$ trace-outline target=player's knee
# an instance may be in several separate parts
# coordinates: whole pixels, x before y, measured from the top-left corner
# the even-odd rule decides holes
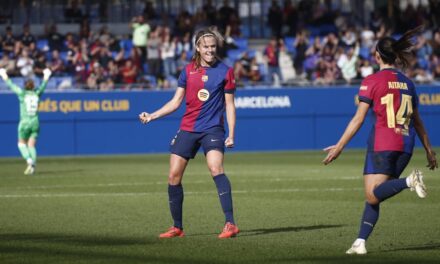
[[[372,191],[371,193],[367,193],[366,195],[366,199],[367,203],[372,204],[370,205],[375,205],[380,203],[380,200],[376,198],[376,197]]]
[[[178,172],[170,171],[168,178],[168,182],[171,184],[179,184],[181,181],[182,177],[182,173]]]
[[[223,174],[224,172],[223,167],[221,166],[209,166],[209,170],[212,176],[217,176],[215,175]]]

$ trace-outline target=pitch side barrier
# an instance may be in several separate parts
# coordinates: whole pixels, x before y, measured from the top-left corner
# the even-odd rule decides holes
[[[138,120],[138,114],[142,111],[154,111],[170,99],[175,91],[135,91],[131,92],[102,92],[44,93],[39,106],[41,129],[38,141],[40,155],[80,155],[105,154],[150,153],[167,152],[171,140],[179,126],[180,119],[184,112],[184,105],[177,111],[166,118],[160,119],[147,125],[142,125]],[[320,149],[336,142],[356,110],[357,88],[338,87],[324,88],[303,88],[269,89],[248,89],[238,90],[236,94],[237,120],[236,134],[234,151],[262,151]],[[20,156],[17,147],[17,127],[19,112],[17,97],[11,93],[0,94],[0,156]],[[440,146],[440,89],[434,86],[418,86],[420,109],[434,146]],[[358,134],[347,147],[356,148],[365,147],[367,135],[373,124],[369,116]]]

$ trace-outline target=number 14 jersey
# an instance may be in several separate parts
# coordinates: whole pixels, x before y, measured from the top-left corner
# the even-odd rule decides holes
[[[374,113],[375,118],[373,127],[368,140],[368,151],[399,151],[408,153],[412,153],[414,145],[415,135],[416,134],[411,117],[414,109],[418,106],[418,97],[413,82],[400,72],[394,69],[384,69],[365,78],[360,86],[359,95],[359,100],[370,105]]]

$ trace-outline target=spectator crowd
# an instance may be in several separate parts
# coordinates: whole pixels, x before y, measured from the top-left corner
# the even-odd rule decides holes
[[[79,19],[79,32],[59,33],[56,24],[47,26],[45,34],[37,37],[32,34],[30,25],[24,24],[21,34],[14,35],[10,26],[5,27],[6,33],[1,37],[0,54],[0,67],[7,70],[8,75],[26,78],[41,77],[43,68],[49,67],[55,76],[70,76],[76,86],[91,90],[172,88],[176,86],[178,76],[193,54],[192,34],[202,27],[215,26],[225,35],[225,42],[219,48],[218,56],[233,67],[238,83],[242,85],[299,84],[327,85],[344,83],[353,84],[377,70],[374,61],[374,49],[376,40],[386,35],[398,37],[406,30],[421,24],[426,24],[425,33],[417,37],[417,46],[411,66],[406,69],[408,75],[416,81],[428,83],[440,78],[440,31],[437,13],[440,9],[440,4],[433,4],[428,7],[420,6],[416,9],[409,4],[405,10],[399,11],[399,15],[410,18],[399,24],[393,23],[387,19],[387,15],[379,11],[374,11],[369,24],[362,26],[355,22],[353,17],[333,11],[318,1],[300,1],[298,5],[292,5],[291,1],[284,1],[283,7],[279,6],[277,1],[273,1],[267,14],[267,25],[273,37],[267,41],[263,49],[246,45],[248,41],[242,35],[243,26],[236,10],[226,0],[219,9],[215,8],[209,0],[194,15],[183,9],[170,23],[169,17],[159,16],[151,3],[147,3],[141,15],[134,17],[129,25],[131,36],[115,36],[105,25],[97,32],[93,32],[87,19]],[[246,44],[244,47],[237,43],[244,40]]]

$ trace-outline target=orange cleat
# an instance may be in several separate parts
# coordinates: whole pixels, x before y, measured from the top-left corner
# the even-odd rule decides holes
[[[222,239],[225,238],[229,238],[234,237],[240,232],[237,226],[229,222],[227,222],[223,230],[219,235],[218,238]]]
[[[159,235],[159,238],[169,238],[180,237],[184,237],[185,235],[183,231],[183,230],[173,226],[174,227],[170,227],[167,232],[163,233]]]

